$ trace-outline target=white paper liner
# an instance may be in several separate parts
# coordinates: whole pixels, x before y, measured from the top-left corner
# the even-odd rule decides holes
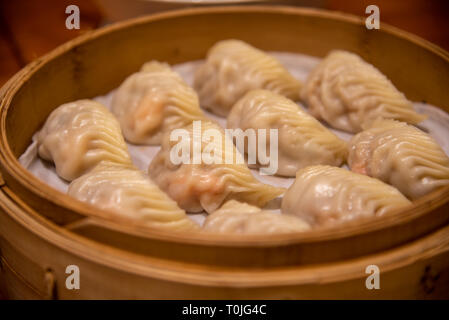
[[[60,178],[56,173],[54,165],[39,158],[37,154],[37,144],[34,138],[32,143],[27,149],[18,159],[21,164],[38,178],[52,187],[62,192],[67,192],[69,183]],[[449,155],[449,114],[436,107],[423,103],[418,102],[413,104],[417,111],[429,115],[428,119],[422,122],[419,127],[433,136],[446,153]],[[321,59],[314,57],[301,54],[281,52],[271,52],[293,75],[304,82],[312,69],[319,63]],[[147,171],[149,164],[160,148],[159,146],[143,146],[127,143],[130,154],[135,165],[143,171]],[[175,71],[178,72],[187,83],[192,86],[194,71],[202,61],[193,61],[172,66]],[[263,176],[259,174],[258,170],[252,169],[252,172],[256,178],[262,182],[276,186],[288,188],[293,182],[295,178],[287,178],[275,176]],[[111,102],[115,89],[105,95],[92,98],[110,108]],[[193,214],[189,213],[190,218],[201,225],[206,217],[206,213]],[[206,115],[210,118],[217,121],[221,126],[225,127],[226,123],[226,119],[215,115],[205,111]],[[352,134],[334,129],[330,129],[338,136],[347,141],[352,137]],[[280,202],[279,200],[271,202],[267,208],[274,212],[279,212]]]

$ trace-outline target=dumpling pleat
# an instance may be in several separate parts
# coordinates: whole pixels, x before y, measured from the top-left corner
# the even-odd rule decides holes
[[[70,181],[89,171],[99,163],[105,161],[127,164],[131,164],[131,159],[121,132],[119,124],[112,114],[100,103],[90,100],[79,100],[74,102],[61,105],[51,113],[37,137],[39,155],[43,158],[54,162],[58,175],[64,179]]]
[[[299,93],[301,86],[301,82],[293,77],[282,65],[278,60],[262,51],[257,49],[242,41],[236,40],[226,40],[216,43],[209,51],[205,63],[201,65],[195,73],[194,88],[198,91],[202,107],[210,110],[214,113],[221,116],[226,116],[235,102],[251,89],[266,89],[296,100],[299,98]]]
[[[302,89],[301,96],[307,103],[312,114],[318,118],[324,120],[335,128],[351,132],[358,132],[362,130],[363,125],[378,118],[396,119],[413,124],[416,124],[427,118],[414,110],[412,105],[401,92],[397,90],[391,82],[377,69],[364,61],[356,55],[345,51],[333,51],[322,61],[310,75]]]
[[[153,61],[144,65],[140,72],[135,73],[128,77],[117,90],[113,98],[112,110],[119,120],[125,137],[128,141],[138,144],[147,144],[151,145],[160,144],[163,132],[186,126],[194,120],[204,119],[204,115],[199,105],[197,93],[185,83],[180,76],[167,65]]]
[[[326,164],[338,166],[345,162],[347,153],[347,143],[339,138],[309,114],[301,109],[295,102],[275,93],[265,90],[252,90],[239,100],[234,106],[227,118],[227,128],[247,130],[273,129],[278,131],[278,143],[279,165],[276,173],[280,175],[294,176],[297,170],[303,167],[315,164]],[[268,151],[272,142],[267,139],[266,147]],[[245,147],[245,152],[249,151]]]
[[[176,230],[193,230],[198,228],[196,224],[188,218],[185,212],[150,180],[144,173],[133,167],[110,163],[102,163],[88,173],[75,180],[70,184],[68,192],[69,195],[99,208],[108,210],[118,215],[132,220],[137,224],[143,224],[165,229]]]
[[[364,131],[353,137],[350,143],[350,150],[348,162],[352,170],[361,170],[368,175],[382,180],[393,185],[411,199],[415,199],[426,194],[439,187],[449,184],[449,158],[433,138],[428,134],[415,127],[399,121],[379,119],[375,121]]]
[[[282,203],[282,212],[298,216],[314,226],[322,226],[338,224],[363,217],[373,217],[380,216],[411,204],[398,190],[376,179],[352,172],[342,168],[318,165],[307,167],[298,171],[295,182],[285,194]]]
[[[169,134],[165,136],[161,149],[151,163],[148,170],[150,176],[159,186],[163,190],[176,201],[181,208],[191,212],[198,212],[204,210],[211,212],[218,208],[225,199],[238,199],[260,207],[283,193],[284,189],[260,183],[253,175],[244,162],[243,158],[230,141],[226,145],[225,140],[226,138],[223,129],[216,124],[208,121],[201,121],[201,133],[213,128],[221,136],[221,141],[205,141],[192,124],[184,128],[188,134],[189,138],[188,143],[192,146],[194,139],[201,141],[201,153],[207,148],[220,159],[221,163],[202,164],[193,164],[192,154],[190,154],[190,163],[172,164],[170,157],[170,151],[176,142],[169,141]],[[232,164],[226,164],[226,155],[232,156]],[[237,156],[241,162],[237,164]]]
[[[224,204],[217,210],[208,216],[205,221],[202,229],[207,232],[230,234],[264,234],[287,233],[302,232],[310,230],[310,226],[305,222],[298,218],[287,215],[272,213],[239,201],[231,200]]]

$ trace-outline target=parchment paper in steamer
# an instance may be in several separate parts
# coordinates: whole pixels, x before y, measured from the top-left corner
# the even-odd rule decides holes
[[[58,190],[65,193],[68,187],[68,183],[57,176],[54,165],[39,158],[37,154],[37,146],[33,136],[33,142],[19,159],[20,163],[38,178],[49,185]],[[430,117],[418,126],[433,136],[447,154],[449,155],[449,115],[440,109],[424,103],[414,103],[415,109],[421,113],[427,114]],[[321,59],[305,55],[281,52],[271,52],[296,78],[305,81],[309,73],[320,61]],[[159,146],[139,146],[128,143],[128,148],[134,163],[140,170],[147,171],[149,164],[160,148]],[[193,78],[195,70],[201,61],[193,61],[172,66],[178,72],[189,85],[193,85]],[[261,176],[257,170],[251,170],[256,178],[265,183],[287,188],[293,183],[294,178],[286,178],[274,176]],[[114,90],[106,95],[93,98],[110,109]],[[195,214],[189,214],[190,218],[200,224],[202,224],[206,215],[205,213]],[[225,127],[226,123],[226,119],[206,112],[207,116],[217,121],[221,126]],[[330,129],[337,135],[345,140],[349,140],[352,135],[338,130]],[[269,209],[275,212],[279,212],[279,201],[271,203]]]

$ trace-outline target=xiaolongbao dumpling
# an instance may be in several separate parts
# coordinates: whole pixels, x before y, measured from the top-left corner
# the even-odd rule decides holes
[[[310,113],[318,119],[323,119],[334,128],[356,133],[362,130],[362,126],[378,118],[396,119],[414,124],[418,123],[427,117],[414,111],[412,104],[402,93],[398,91],[388,78],[372,65],[364,61],[355,54],[343,51],[332,51],[311,73],[303,87],[301,94],[302,98],[308,105]]]
[[[123,165],[111,163],[102,163],[88,173],[75,180],[69,185],[68,194],[73,197],[101,209],[108,210],[120,216],[133,220],[135,223],[174,230],[186,230],[199,228],[193,221],[189,219],[184,211],[178,207],[176,203],[163,192],[142,172],[132,166]]]
[[[353,220],[361,217],[382,216],[394,210],[405,207],[411,202],[396,189],[376,179],[340,168],[335,167],[318,165],[304,168],[298,171],[294,183],[285,194],[282,203],[282,213],[296,215],[313,226],[323,226],[334,225]]]
[[[428,134],[411,125],[393,120],[375,120],[368,129],[354,136],[350,142],[350,151],[348,161],[352,171],[374,177],[394,186],[410,199],[415,199],[449,183],[449,158],[433,138]]]
[[[141,71],[131,75],[123,82],[114,95],[112,103],[112,111],[119,120],[126,140],[135,144],[147,144],[152,145],[161,143],[161,137],[164,132],[187,125],[194,120],[202,119],[204,115],[200,108],[196,92],[184,82],[182,78],[170,68],[168,64],[164,64],[154,61],[143,64]]]
[[[262,206],[283,193],[284,189],[264,184],[256,180],[244,162],[243,156],[236,150],[231,139],[226,138],[222,128],[212,122],[204,121],[196,121],[190,125],[178,131],[176,136],[167,133],[164,138],[161,149],[152,161],[149,167],[149,174],[159,187],[163,190],[185,210],[191,212],[199,212],[203,210],[210,213],[217,209],[226,200],[233,199],[243,201],[258,206]],[[183,138],[178,142],[179,137]]]
[[[251,46],[243,41],[235,40],[225,40],[217,43],[209,50],[205,63],[200,66],[195,73],[194,86],[198,93],[200,98],[201,106],[220,116],[226,116],[235,102],[247,92],[253,89],[266,89],[280,94],[294,100],[298,99],[301,86],[300,81],[294,78],[281,64],[278,60],[262,51]]]
[[[234,129],[239,128],[245,131],[249,129],[277,129],[278,135],[277,147],[278,157],[278,165],[277,174],[287,176],[294,176],[299,169],[313,164],[326,164],[339,166],[346,160],[347,150],[347,143],[339,138],[314,118],[304,111],[294,102],[278,94],[265,90],[253,90],[248,93],[235,104],[227,118],[227,127]],[[270,140],[268,134],[266,140],[266,150],[270,150]]]
[[[230,200],[221,206],[221,208],[215,211],[206,218],[203,227],[203,231],[230,234],[265,234],[286,233],[301,232],[310,230],[310,226],[305,222],[298,218],[290,215],[278,214],[262,210],[260,208],[244,203],[233,200]]]
[[[46,160],[54,161],[57,174],[64,179],[70,181],[89,171],[102,161],[107,161],[124,164],[131,164],[131,159],[121,132],[119,123],[109,111],[100,103],[90,100],[80,100],[64,104],[60,106],[51,113],[37,136],[38,152],[39,156]]]

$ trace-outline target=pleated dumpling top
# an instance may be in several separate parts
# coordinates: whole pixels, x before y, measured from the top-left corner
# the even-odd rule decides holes
[[[286,176],[294,176],[299,169],[310,165],[325,164],[339,166],[346,162],[347,150],[347,143],[338,137],[300,107],[293,101],[275,93],[265,90],[252,90],[236,103],[227,118],[227,127],[232,129],[239,128],[245,130],[252,129],[256,130],[263,129],[267,130],[274,129],[278,132],[278,141],[272,141],[266,138],[266,150],[270,150],[270,143],[278,143],[278,166],[276,174]]]
[[[208,216],[205,221],[203,227],[203,231],[210,232],[228,234],[270,234],[287,233],[302,232],[310,230],[310,226],[304,221],[296,217],[289,215],[273,213],[248,204],[233,200],[230,200],[224,204],[217,210]]]
[[[120,216],[133,220],[136,224],[153,226],[159,228],[174,230],[194,230],[199,228],[186,214],[184,210],[180,209],[177,204],[155,185],[145,173],[135,168],[136,167],[110,163],[102,163],[88,173],[73,181],[69,186],[68,194],[73,197],[81,201],[92,205],[98,208],[110,211]]]
[[[261,183],[254,177],[244,161],[243,157],[234,146],[232,140],[226,137],[222,128],[216,124],[208,121],[198,121],[184,128],[180,133],[184,138],[180,140],[171,139],[168,133],[164,138],[161,149],[152,161],[148,170],[150,176],[169,196],[177,202],[180,207],[190,212],[199,212],[203,210],[210,213],[217,209],[224,201],[233,199],[249,203],[260,207],[283,193],[284,189]],[[183,150],[185,154],[178,157]]]
[[[194,81],[194,87],[197,91],[200,98],[201,106],[220,116],[226,116],[236,101],[249,91],[255,89],[266,89],[285,96],[294,100],[298,100],[301,86],[301,82],[293,77],[282,65],[278,60],[266,53],[240,40],[225,40],[217,43],[208,51],[206,61],[196,70]]]
[[[135,144],[156,145],[161,143],[162,133],[190,124],[193,120],[203,119],[204,115],[199,105],[198,97],[195,91],[185,83],[183,79],[166,64],[155,61],[151,61],[143,65],[140,71],[129,76],[120,86],[115,93],[112,102],[112,111],[119,121],[126,140]]]
[[[38,151],[39,156],[46,160],[54,162],[57,174],[62,178],[69,181],[77,178],[90,170],[103,161],[125,164],[131,164],[131,159],[118,122],[112,114],[101,104],[92,100],[79,100],[74,102],[67,103],[60,106],[51,113],[43,127],[37,135]]]
[[[390,80],[372,65],[366,62],[356,54],[344,51],[332,51],[311,73],[303,87],[301,94],[302,98],[308,105],[310,113],[318,119],[324,120],[331,126],[338,129],[354,133],[361,131],[363,126],[378,118],[394,119],[414,124],[421,122],[427,117],[414,111],[412,103],[403,94],[397,90]]]
[[[379,179],[394,186],[410,199],[416,199],[436,189],[449,184],[449,158],[433,138],[428,134],[413,126],[402,122],[391,120],[376,120],[365,130],[353,137],[350,143],[348,163],[352,171],[368,175]]]
[[[298,171],[295,181],[285,194],[282,203],[282,213],[296,215],[313,226],[327,226],[340,224],[349,221],[364,217],[375,217],[384,215],[401,208],[408,206],[411,202],[395,188],[379,180],[341,168],[320,165],[307,167]]]

